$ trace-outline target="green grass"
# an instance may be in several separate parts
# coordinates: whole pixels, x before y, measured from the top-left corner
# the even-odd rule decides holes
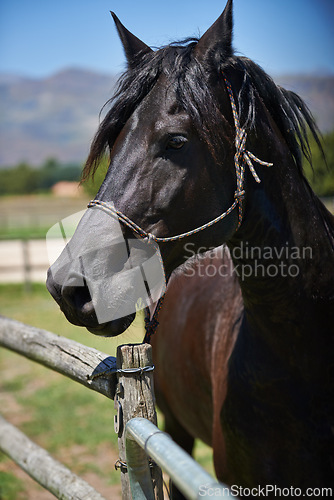
[[[26,227],[16,228],[0,227],[0,239],[3,240],[26,239],[44,239],[48,230],[50,229],[49,225],[48,227]]]
[[[110,442],[117,447],[117,437],[113,431],[112,421],[113,405],[110,400],[97,394],[92,393],[84,387],[75,383],[71,383],[63,377],[62,380],[57,380],[40,389],[35,391],[33,395],[25,396],[24,394],[18,397],[18,401],[33,418],[22,425],[22,429],[27,435],[35,437],[41,446],[46,447],[52,454],[61,449],[75,445],[81,445],[85,447],[88,453],[92,453],[100,443]]]
[[[0,500],[17,500],[20,493],[24,492],[24,487],[22,482],[18,479],[11,473],[7,473],[0,471]]]
[[[104,455],[106,447],[113,451],[113,456],[117,455],[117,438],[113,430],[114,403],[103,396],[88,389],[73,381],[10,351],[0,348],[0,368],[2,375],[0,379],[0,405],[3,416],[26,433],[28,437],[47,450],[76,473],[80,475],[93,473],[108,485],[119,484],[119,473],[113,470],[113,464],[111,458],[106,469]],[[43,284],[33,284],[30,293],[26,292],[23,285],[0,285],[0,314],[67,337],[115,356],[118,344],[141,342],[144,334],[142,320],[138,318],[126,333],[116,338],[107,339],[96,337],[82,328],[71,325],[65,318]],[[9,459],[3,456],[0,460],[0,500],[32,499],[32,493],[26,490],[26,484],[13,475],[9,467]],[[211,450],[200,442],[196,442],[195,457],[209,472],[213,473]],[[163,423],[163,416],[159,414],[159,425]],[[6,393],[8,399],[2,399]],[[79,454],[72,452],[79,449]]]

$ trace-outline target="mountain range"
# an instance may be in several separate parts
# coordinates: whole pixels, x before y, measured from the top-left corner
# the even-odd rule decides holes
[[[43,79],[36,79],[5,74],[0,74],[0,168],[12,166],[24,161],[32,165],[40,165],[48,158],[55,158],[62,163],[83,162],[88,153],[90,144],[99,123],[99,114],[103,105],[112,96],[118,76],[111,74],[102,74],[87,70],[70,68]],[[285,75],[274,78],[276,82],[300,95],[307,103],[316,118],[321,131],[326,132],[334,129],[334,75],[317,75]]]

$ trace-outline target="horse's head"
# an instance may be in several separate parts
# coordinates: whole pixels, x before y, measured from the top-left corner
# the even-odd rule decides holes
[[[169,237],[190,231],[214,219],[231,207],[235,201],[236,185],[236,173],[234,167],[234,131],[231,105],[221,72],[232,53],[231,43],[232,29],[232,1],[228,1],[224,12],[211,28],[198,40],[191,40],[179,45],[171,45],[154,52],[132,34],[113,16],[128,59],[128,69],[121,79],[119,88],[110,110],[102,122],[94,140],[83,176],[91,175],[107,147],[110,152],[110,166],[96,199],[113,206],[146,232],[158,237]],[[66,269],[65,278],[57,282],[51,268],[47,283],[48,289],[71,323],[85,326],[94,333],[110,336],[119,335],[134,319],[134,311],[124,317],[109,321],[98,321],[92,298],[92,289],[88,289],[85,275],[78,264],[71,271],[65,250],[56,263],[56,269]],[[106,229],[110,215],[92,207],[85,214],[72,239],[72,248],[80,249],[81,255],[90,253],[90,267],[101,277],[117,249],[114,235]],[[191,242],[194,249],[204,246],[217,246],[231,237],[238,225],[238,209],[233,209],[215,225],[184,238],[158,243],[167,276],[189,256],[184,250],[184,244]],[[127,280],[123,281],[120,273],[118,281],[105,281],[103,292],[106,301],[126,296],[133,285]],[[124,238],[135,238],[132,228],[120,223]],[[119,272],[127,266],[127,257],[116,258]],[[97,242],[104,251],[96,252]]]

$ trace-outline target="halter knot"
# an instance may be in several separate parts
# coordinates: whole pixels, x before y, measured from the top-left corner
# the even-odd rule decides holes
[[[154,334],[159,326],[159,322],[157,318],[158,315],[160,310],[160,306],[157,312],[156,311],[152,319],[150,319],[148,313],[146,313],[146,315],[144,319],[145,329],[145,335],[143,341],[143,343],[150,343],[151,338]]]
[[[245,190],[236,190],[234,194],[234,198],[237,199],[243,199],[245,195]]]
[[[148,242],[146,243],[151,243],[152,241],[156,241],[156,237],[151,233],[146,233],[146,235],[143,239],[143,241]]]
[[[237,123],[235,142],[236,151],[235,156],[239,157],[243,155],[245,151],[245,146],[247,137],[247,133],[244,128],[240,128],[239,120],[238,118]]]
[[[262,165],[267,166],[273,166],[273,163],[266,162],[261,160],[254,155],[249,151],[246,148],[247,133],[244,129],[240,127],[239,117],[238,114],[234,114],[235,126],[236,132],[235,143],[236,151],[234,157],[236,171],[238,176],[242,177],[242,183],[243,181],[243,167],[240,163],[245,162],[248,166],[256,182],[260,183],[261,181],[255,170],[255,169],[252,163],[252,160]],[[229,96],[233,99],[234,100],[234,96]]]
[[[264,166],[273,166],[273,163],[263,161],[258,158],[249,151],[246,148],[247,133],[245,129],[241,127],[239,116],[236,106],[231,85],[223,74],[226,86],[229,96],[231,104],[235,127],[235,147],[236,149],[234,157],[235,168],[237,180],[237,189],[234,195],[235,200],[239,205],[239,220],[238,227],[239,229],[242,219],[243,208],[241,203],[245,194],[244,185],[245,165],[247,164],[256,182],[260,183],[261,181],[254,168],[252,160]]]

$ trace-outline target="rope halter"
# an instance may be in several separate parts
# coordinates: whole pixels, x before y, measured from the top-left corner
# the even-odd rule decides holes
[[[133,233],[137,234],[140,238],[145,239],[149,242],[153,240],[157,243],[164,243],[176,241],[189,237],[206,229],[219,222],[226,217],[239,205],[237,231],[242,223],[245,191],[244,185],[245,179],[245,170],[247,165],[252,175],[257,183],[262,182],[256,172],[252,162],[254,161],[264,166],[271,167],[273,163],[262,161],[246,149],[247,131],[241,127],[238,113],[231,85],[227,78],[223,75],[230,101],[234,120],[235,130],[235,148],[234,161],[236,176],[236,182],[237,186],[234,195],[234,200],[231,206],[224,212],[214,219],[201,226],[189,231],[174,236],[166,237],[159,237],[143,229],[121,212],[108,203],[100,200],[94,199],[88,203],[88,208],[97,206],[102,210],[113,216],[115,216],[126,226],[130,228]],[[161,308],[163,297],[161,297],[151,320],[147,318],[145,322],[146,332],[144,342],[149,342],[151,336],[155,331],[158,325],[157,317]]]
[[[214,219],[205,224],[194,229],[174,236],[166,237],[159,237],[144,230],[130,219],[124,214],[106,202],[97,199],[91,200],[88,204],[88,208],[98,206],[111,215],[117,216],[120,221],[140,237],[144,239],[153,240],[158,243],[163,243],[176,241],[191,236],[204,230],[219,222],[228,215],[239,205],[238,222],[237,229],[240,227],[243,216],[243,201],[245,193],[244,187],[245,175],[245,168],[247,164],[257,184],[261,181],[254,168],[252,161],[268,167],[273,166],[273,163],[262,161],[246,149],[247,131],[240,126],[240,122],[231,85],[224,75],[224,79],[230,100],[233,114],[235,129],[235,150],[234,161],[236,176],[237,188],[234,194],[234,201],[230,207],[224,212]]]

